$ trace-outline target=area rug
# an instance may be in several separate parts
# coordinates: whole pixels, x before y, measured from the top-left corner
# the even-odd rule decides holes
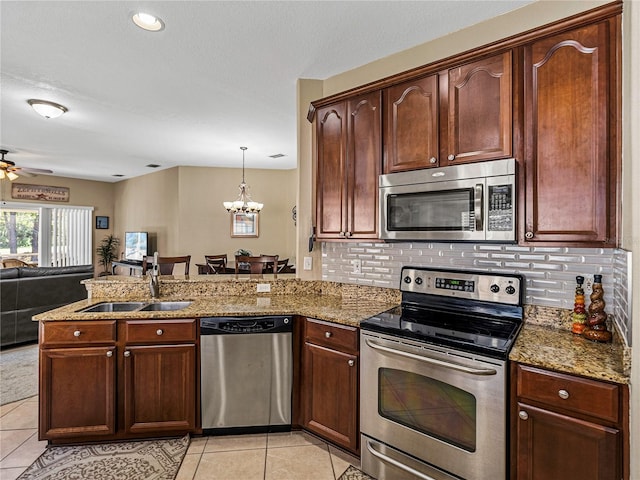
[[[189,445],[189,434],[183,437],[158,440],[124,442],[79,446],[51,446],[16,480],[174,480]]]
[[[338,480],[374,480],[373,477],[366,474],[351,464],[344,473],[340,476]]]
[[[38,394],[38,344],[23,346],[0,351],[0,405],[4,405],[10,403],[34,396]]]

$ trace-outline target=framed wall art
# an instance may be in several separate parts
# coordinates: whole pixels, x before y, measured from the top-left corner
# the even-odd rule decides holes
[[[231,237],[259,237],[259,213],[231,213]]]
[[[96,229],[108,229],[109,227],[109,217],[107,216],[96,216]]]

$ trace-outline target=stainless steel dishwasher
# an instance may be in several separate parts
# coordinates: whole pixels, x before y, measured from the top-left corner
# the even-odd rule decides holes
[[[291,429],[292,367],[292,318],[285,316],[253,316],[249,317],[209,317],[201,319],[201,393],[202,427],[205,433],[223,434],[234,433],[286,431]]]

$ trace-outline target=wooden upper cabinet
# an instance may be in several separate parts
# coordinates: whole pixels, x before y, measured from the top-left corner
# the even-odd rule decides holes
[[[610,19],[545,38],[524,47],[524,152],[525,214],[523,242],[553,242],[567,246],[615,246],[617,242],[617,204],[620,161],[617,131],[620,119],[618,87],[619,16]]]
[[[440,157],[449,164],[453,164],[512,157],[512,51],[507,52],[450,69],[448,73],[447,111],[448,115],[442,132],[446,137]]]
[[[438,74],[395,85],[384,90],[385,125],[384,140],[384,172],[389,173],[438,166],[439,138],[438,110],[439,106],[438,93]]]
[[[385,122],[385,155],[384,172],[388,173],[511,157],[512,153],[512,51],[505,52],[448,69],[435,74],[389,87],[384,90]]]
[[[378,179],[381,169],[381,92],[373,92],[318,109],[316,116],[317,187],[316,196],[316,217],[317,237],[322,240],[339,239],[368,239],[377,238]]]

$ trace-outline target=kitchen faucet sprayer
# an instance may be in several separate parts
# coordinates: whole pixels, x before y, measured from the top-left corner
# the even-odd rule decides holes
[[[150,274],[150,281],[149,286],[152,299],[153,298],[158,298],[160,295],[160,290],[158,258],[158,253],[157,250],[154,254],[152,268]]]

